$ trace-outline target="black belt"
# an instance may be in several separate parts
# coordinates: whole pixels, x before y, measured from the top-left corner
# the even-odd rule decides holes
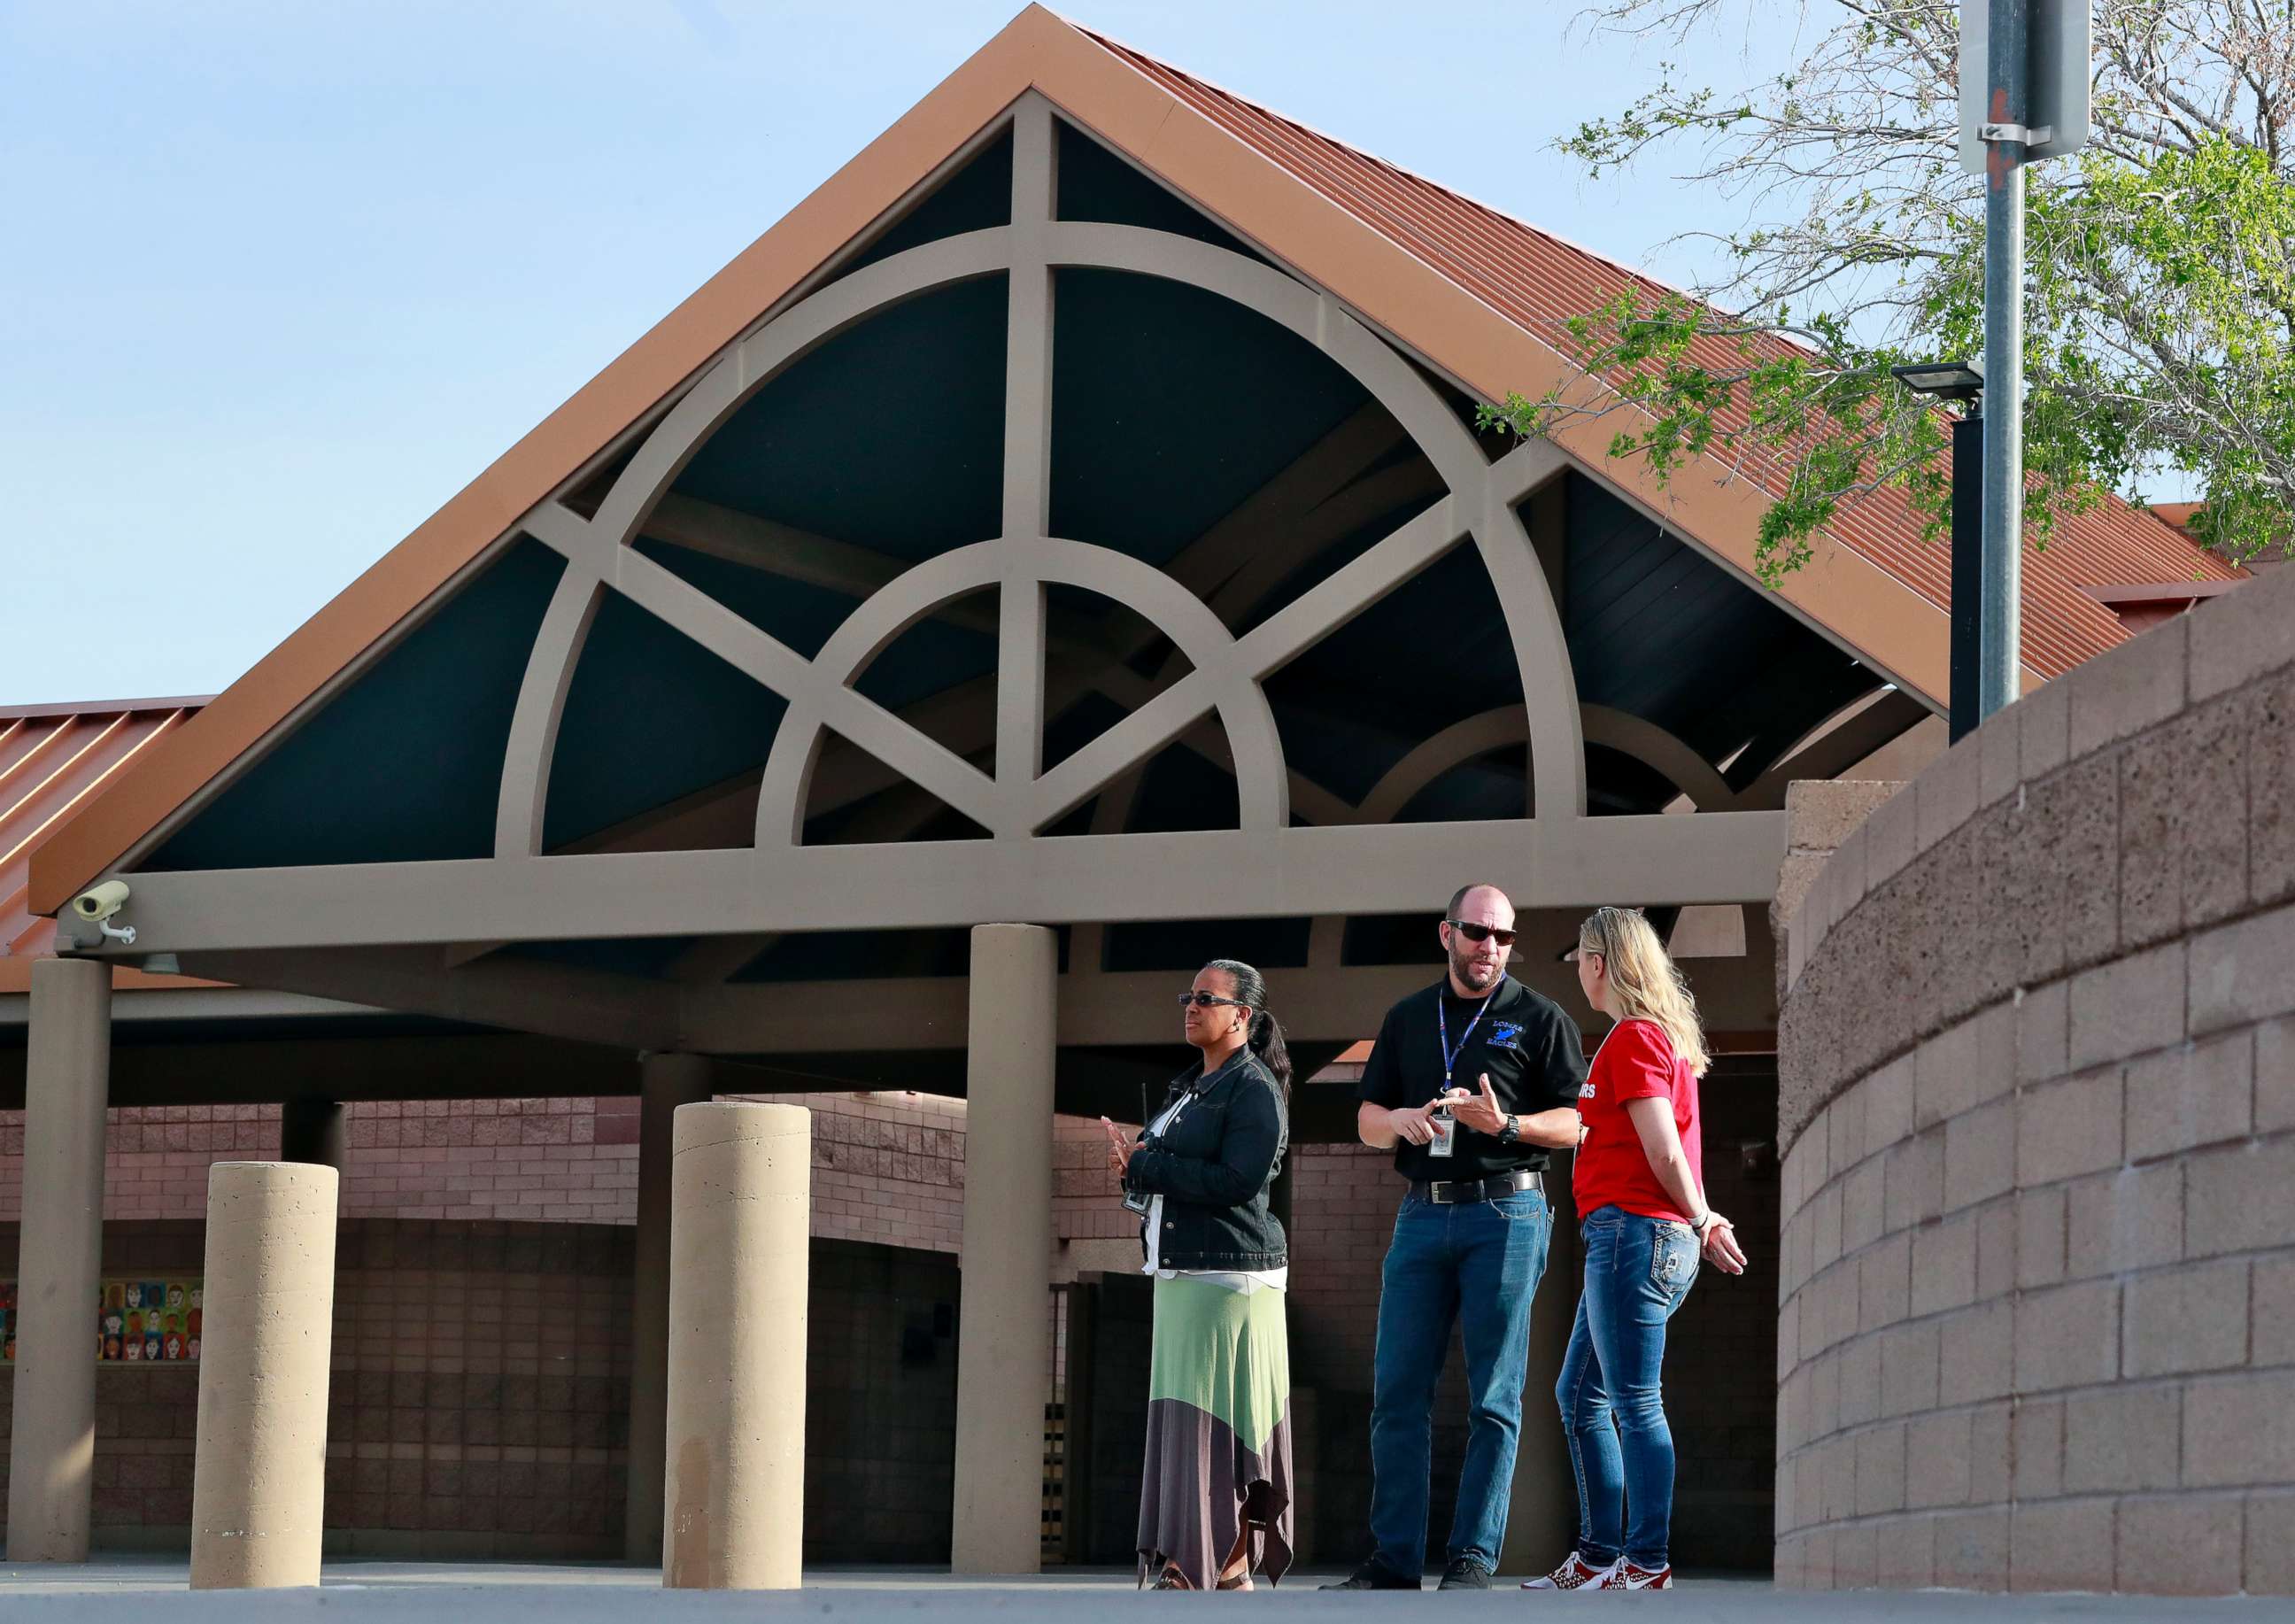
[[[1542,1190],[1542,1174],[1535,1170],[1518,1170],[1481,1179],[1411,1181],[1409,1196],[1437,1204],[1456,1204],[1499,1199],[1528,1190]]]

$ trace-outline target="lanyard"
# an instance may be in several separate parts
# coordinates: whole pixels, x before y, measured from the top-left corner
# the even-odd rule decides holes
[[[1463,1032],[1456,1049],[1450,1047],[1447,1035],[1447,1019],[1443,992],[1438,989],[1437,1002],[1438,1025],[1438,1044],[1443,1062],[1443,1081],[1446,1089],[1450,1087],[1456,1061],[1461,1057],[1483,1014],[1499,987],[1494,985],[1491,993],[1486,994]]]
[[[1192,1090],[1182,1094],[1170,1104],[1146,1129],[1143,1135],[1160,1135],[1165,1132],[1195,1096]]]

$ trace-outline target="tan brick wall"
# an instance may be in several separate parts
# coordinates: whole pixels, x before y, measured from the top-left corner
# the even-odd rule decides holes
[[[330,1550],[401,1557],[610,1557],[622,1551],[632,1228],[635,1212],[637,1100],[611,1098],[360,1103],[351,1107],[335,1313],[327,1485]],[[963,1101],[906,1093],[786,1096],[815,1114],[806,1554],[813,1561],[946,1561],[965,1114]],[[106,1270],[199,1270],[208,1169],[214,1161],[276,1156],[280,1129],[277,1106],[222,1106],[114,1109],[107,1129]],[[187,1538],[197,1367],[123,1366],[100,1371],[94,1516],[98,1544],[110,1549],[180,1549]],[[1055,1273],[1069,1240],[1133,1237],[1138,1223],[1117,1201],[1098,1122],[1062,1117],[1056,1122]],[[0,1278],[13,1277],[21,1183],[22,1113],[0,1114]],[[4,1505],[10,1368],[0,1364],[0,1505]],[[1060,1375],[1048,1319],[1047,1359]]]
[[[339,1230],[327,1444],[325,1523],[330,1553],[425,1558],[618,1559],[623,1548],[633,1229],[594,1224],[350,1218]],[[952,1462],[957,1269],[936,1253],[816,1239],[808,1306],[806,1556],[810,1562],[945,1562]],[[98,1370],[92,1524],[99,1549],[182,1550],[189,1538],[199,1367],[186,1365],[106,1365]],[[107,1226],[103,1261],[107,1274],[195,1275],[201,1266],[202,1228],[196,1220],[129,1220]],[[0,1364],[0,1506],[4,1506],[13,1371]],[[18,1242],[14,1225],[0,1225],[0,1274],[13,1273]]]
[[[1784,1156],[1776,1522],[1779,1582],[1809,1587],[1946,1585],[1984,1589],[2295,1594],[2295,579],[2260,582],[2058,680],[1966,739],[1842,843],[1793,918],[1781,1042]]]
[[[638,1100],[633,1098],[363,1102],[348,1106],[343,1217],[633,1224],[636,1208]],[[814,1236],[954,1253],[960,1243],[965,1102],[908,1092],[753,1097],[806,1105],[814,1112]],[[208,1166],[217,1160],[272,1158],[279,1153],[280,1112],[276,1106],[219,1105],[114,1109],[109,1114],[105,1197],[106,1220],[204,1220]],[[1059,1240],[1130,1237],[1137,1232],[1105,1170],[1104,1137],[1096,1122],[1064,1117],[1056,1122],[1055,1231]],[[23,1112],[0,1112],[0,1224],[20,1218]]]

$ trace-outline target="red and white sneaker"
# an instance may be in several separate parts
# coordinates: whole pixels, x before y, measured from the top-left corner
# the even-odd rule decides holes
[[[1642,1568],[1622,1557],[1618,1564],[1607,1571],[1600,1579],[1599,1587],[1603,1589],[1636,1590],[1652,1589],[1663,1590],[1674,1587],[1670,1563],[1655,1571]]]
[[[1565,1591],[1602,1587],[1614,1571],[1612,1567],[1595,1567],[1587,1561],[1580,1553],[1573,1549],[1567,1560],[1551,1573],[1523,1581],[1521,1587],[1527,1590],[1550,1590]]]

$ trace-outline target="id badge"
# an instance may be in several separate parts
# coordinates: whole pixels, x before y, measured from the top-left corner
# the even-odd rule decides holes
[[[1434,1134],[1428,1147],[1429,1156],[1438,1158],[1451,1158],[1455,1153],[1455,1120],[1447,1110],[1430,1114],[1428,1122]]]

